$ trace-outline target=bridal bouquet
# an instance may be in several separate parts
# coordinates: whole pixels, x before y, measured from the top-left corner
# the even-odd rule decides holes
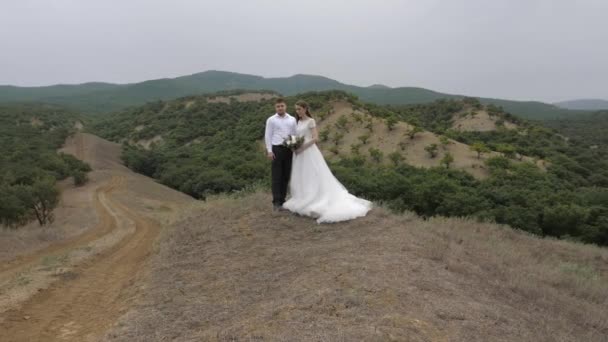
[[[296,150],[302,145],[304,141],[304,137],[302,137],[294,135],[290,135],[283,141],[283,146],[290,148],[290,149],[295,151]]]

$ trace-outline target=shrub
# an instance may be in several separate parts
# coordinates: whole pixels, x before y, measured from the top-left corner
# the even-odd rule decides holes
[[[427,153],[428,153],[430,158],[434,158],[437,156],[438,148],[437,144],[433,144],[435,143],[428,145],[424,148]]]

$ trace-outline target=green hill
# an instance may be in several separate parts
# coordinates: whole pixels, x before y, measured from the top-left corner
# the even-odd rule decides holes
[[[299,74],[289,77],[271,78],[221,71],[207,71],[187,76],[153,80],[130,84],[87,83],[80,85],[60,85],[44,87],[22,87],[0,86],[0,102],[13,101],[36,101],[54,103],[72,107],[79,110],[92,113],[109,112],[157,100],[167,100],[184,96],[228,90],[242,89],[255,90],[272,90],[288,96],[311,91],[340,90],[354,94],[364,101],[384,105],[400,105],[426,103],[440,99],[463,98],[459,95],[445,94],[422,88],[412,87],[391,88],[384,86],[360,87],[346,84],[321,76]],[[495,99],[481,99],[483,103],[491,103],[503,107],[506,111],[525,118],[542,120],[552,118],[575,116],[584,112],[559,108],[553,105],[540,102],[526,102]]]
[[[308,101],[328,138],[321,145],[326,153],[338,152],[336,156],[328,159],[337,177],[355,194],[384,203],[395,211],[411,210],[425,217],[437,215],[467,217],[504,223],[535,234],[568,238],[580,241],[608,244],[608,165],[601,152],[582,145],[569,143],[554,131],[524,120],[518,120],[515,128],[500,127],[491,131],[457,131],[451,129],[455,116],[473,105],[502,119],[510,117],[495,106],[485,107],[473,99],[440,100],[429,104],[392,107],[367,104],[344,92],[328,91],[308,93],[286,98],[291,109],[297,98]],[[222,102],[215,95],[191,96],[169,101],[158,101],[114,113],[98,119],[90,131],[105,138],[124,143],[123,159],[128,167],[197,198],[204,199],[210,194],[244,190],[255,184],[268,184],[268,164],[261,146],[265,119],[274,111],[272,99],[250,97],[243,101],[229,100],[226,93]],[[366,120],[359,113],[374,117],[369,133],[385,139],[401,138],[406,145],[413,141],[417,144],[432,133],[421,133],[419,138],[404,135],[401,120],[454,140],[453,144],[481,145],[496,152],[481,165],[489,175],[480,180],[465,171],[450,166],[416,167],[414,159],[422,156],[409,154],[393,159],[394,150],[387,150],[381,139],[370,139],[364,149],[350,144],[345,137],[361,130],[356,118]],[[529,162],[519,161],[518,154],[546,161],[546,171]],[[348,103],[352,111],[332,112],[335,103]],[[387,129],[391,120],[398,120],[394,130]],[[470,159],[476,152],[464,149]],[[245,99],[243,92],[234,94]],[[343,115],[344,119],[336,119],[335,115]],[[363,154],[367,148],[371,157]]]
[[[66,138],[74,131],[80,120],[78,114],[55,105],[37,104],[22,104],[0,105],[0,226],[17,227],[35,219],[42,225],[52,221],[52,211],[59,199],[56,185],[57,181],[73,175],[75,184],[80,185],[86,182],[86,172],[91,169],[84,163],[69,155],[56,153],[57,149],[62,146]]]
[[[549,120],[543,123],[545,125],[553,128],[557,130],[565,136],[573,140],[590,148],[604,150],[608,153],[608,111],[599,111],[594,113],[575,118],[565,118],[557,120]]]
[[[608,101],[601,99],[576,99],[578,100],[563,101],[554,104],[561,108],[576,110],[608,110]]]

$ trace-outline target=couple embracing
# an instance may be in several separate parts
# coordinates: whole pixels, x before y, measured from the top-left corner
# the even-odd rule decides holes
[[[286,112],[287,108],[286,102],[282,99],[276,99],[275,104],[276,113],[266,120],[265,143],[268,157],[272,164],[271,169],[273,204],[275,210],[288,210],[296,214],[313,217],[320,223],[339,222],[365,216],[372,207],[371,202],[354,196],[335,178],[316,144],[318,140],[318,132],[315,121],[310,113],[308,104],[303,101],[298,101],[295,106],[297,119]],[[287,142],[295,137],[302,143],[291,147]],[[290,198],[286,200],[288,186],[290,191]]]

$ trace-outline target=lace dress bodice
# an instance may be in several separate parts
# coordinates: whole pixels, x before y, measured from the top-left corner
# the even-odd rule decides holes
[[[305,142],[312,140],[312,129],[317,126],[314,119],[307,119],[303,120],[299,120],[296,129],[296,134],[305,138]]]

